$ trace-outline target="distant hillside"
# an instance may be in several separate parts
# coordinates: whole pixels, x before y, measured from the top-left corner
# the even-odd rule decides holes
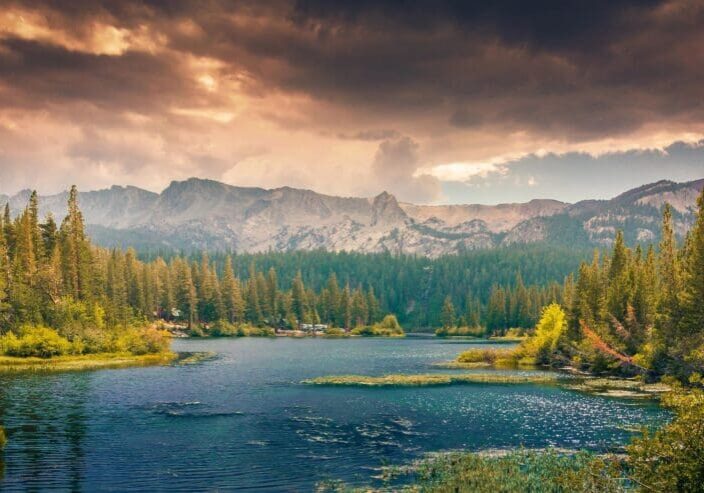
[[[399,203],[393,195],[384,192],[373,198],[338,197],[287,187],[272,189],[233,186],[210,180],[192,178],[185,181],[175,181],[159,194],[133,187],[120,187],[81,193],[79,198],[89,232],[97,243],[107,246],[134,246],[139,249],[229,250],[247,252],[325,249],[333,251],[382,252],[401,252],[433,257],[467,250],[538,242],[582,247],[610,245],[617,229],[623,229],[629,242],[658,240],[662,205],[667,202],[673,205],[678,234],[683,235],[692,224],[697,196],[704,186],[704,180],[682,183],[662,181],[630,190],[610,200],[592,200],[569,204],[552,200],[534,200],[527,203],[488,205],[450,205],[434,206]],[[50,212],[60,219],[65,215],[67,193],[41,197],[41,213]],[[0,196],[0,202],[8,201],[14,213],[25,206],[30,193],[27,189],[11,197]]]

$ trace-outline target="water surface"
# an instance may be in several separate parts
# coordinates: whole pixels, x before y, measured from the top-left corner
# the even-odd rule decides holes
[[[653,404],[586,395],[552,386],[522,385],[470,385],[445,387],[376,389],[304,386],[299,381],[321,375],[353,373],[375,375],[397,372],[420,373],[438,370],[431,363],[452,359],[473,342],[411,337],[404,339],[272,339],[254,338],[174,341],[177,351],[216,351],[219,358],[196,365],[137,368],[76,373],[0,376],[0,423],[6,427],[10,440],[4,454],[4,477],[0,482],[0,490],[167,491],[309,491],[321,480],[342,479],[352,483],[366,483],[382,464],[405,462],[432,450],[551,446],[605,450],[628,441],[632,427],[660,422],[665,414]]]

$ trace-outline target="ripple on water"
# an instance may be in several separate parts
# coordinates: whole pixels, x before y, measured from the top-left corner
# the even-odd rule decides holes
[[[341,479],[353,484],[366,483],[382,464],[400,464],[436,450],[558,446],[599,448],[623,443],[639,425],[660,422],[666,414],[650,404],[587,395],[554,387],[481,385],[427,388],[380,389],[306,387],[297,382],[322,375],[424,373],[433,362],[451,360],[468,345],[446,344],[431,338],[399,340],[275,340],[254,339],[174,341],[175,350],[218,352],[218,359],[193,365],[143,368],[56,375],[0,377],[0,422],[7,430],[10,440],[4,454],[5,476],[0,482],[0,491],[52,490],[115,491],[311,491],[320,479]]]

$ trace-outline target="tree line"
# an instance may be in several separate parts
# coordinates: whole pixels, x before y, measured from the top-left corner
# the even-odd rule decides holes
[[[0,321],[3,330],[26,323],[42,323],[78,333],[86,327],[118,327],[145,320],[162,319],[180,321],[192,326],[220,321],[264,327],[294,327],[300,323],[319,323],[348,328],[373,324],[387,313],[395,313],[403,324],[414,328],[443,326],[443,305],[449,295],[456,325],[485,326],[495,333],[510,327],[531,327],[536,323],[541,305],[561,298],[561,288],[555,281],[562,279],[579,264],[586,252],[538,246],[519,246],[431,259],[409,255],[338,253],[324,251],[250,254],[221,253],[190,255],[166,252],[159,254],[95,247],[87,237],[75,186],[69,194],[68,215],[58,224],[50,214],[42,221],[38,216],[38,195],[32,192],[27,207],[12,217],[8,203],[0,220]]]
[[[704,373],[704,191],[698,200],[698,215],[694,226],[687,235],[682,245],[678,245],[674,232],[671,207],[666,204],[663,210],[661,241],[656,250],[655,246],[630,248],[625,244],[623,234],[618,232],[611,254],[601,256],[596,252],[591,263],[582,263],[574,282],[570,279],[566,284],[563,303],[567,316],[566,329],[562,335],[556,350],[549,358],[563,363],[568,362],[597,371],[611,370],[675,375],[686,379]]]

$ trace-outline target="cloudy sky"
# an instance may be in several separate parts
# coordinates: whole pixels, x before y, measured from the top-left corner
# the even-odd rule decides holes
[[[495,203],[549,197],[570,201],[615,195],[633,186],[665,178],[681,181],[704,177],[704,3],[700,0],[558,0],[473,2],[456,0],[252,1],[119,0],[23,1],[0,0],[0,194],[30,187],[49,194],[75,183],[83,190],[130,184],[159,191],[172,180],[198,176],[245,186],[300,186],[331,194],[371,196],[387,189],[403,200],[428,203]]]

